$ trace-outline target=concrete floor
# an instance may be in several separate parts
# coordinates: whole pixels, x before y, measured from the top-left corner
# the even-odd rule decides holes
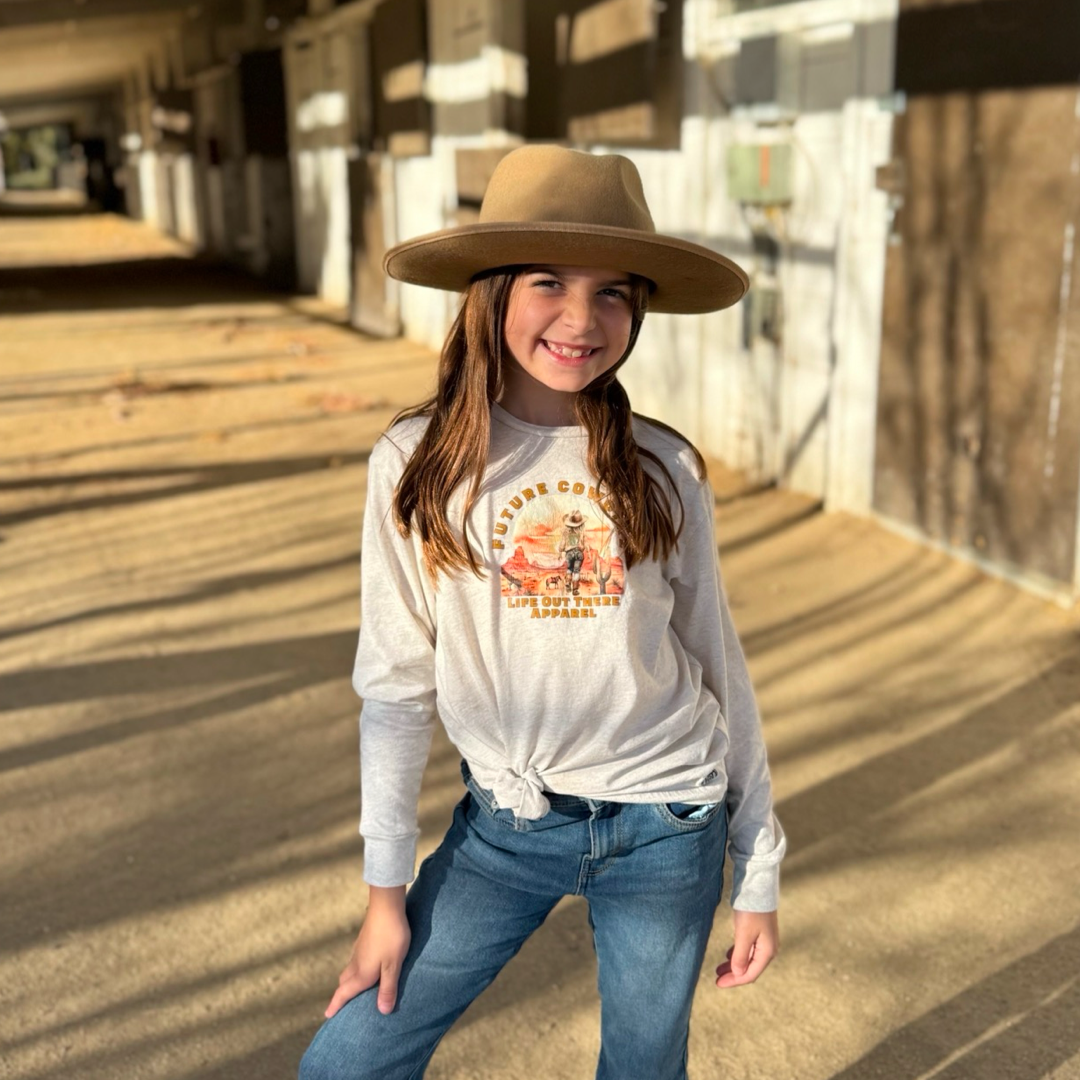
[[[0,219],[0,793],[3,890],[0,930],[0,1077],[21,1080],[288,1079],[320,1020],[365,909],[358,822],[357,710],[349,679],[358,623],[359,547],[368,448],[393,413],[432,384],[434,357],[409,343],[365,340],[315,301],[265,292],[244,277],[190,260],[181,245],[109,216],[18,217]],[[819,513],[809,498],[753,487],[713,462],[724,577],[761,701],[781,817],[791,840],[782,885],[782,953],[756,986],[721,992],[712,983],[730,940],[730,909],[721,906],[695,1003],[689,1056],[692,1080],[1063,1080],[1080,1077],[1080,612],[1065,611],[855,517]],[[443,1040],[426,1075],[432,1080],[592,1077],[599,1045],[599,1008],[584,900],[568,897]],[[423,784],[420,859],[438,845],[462,791],[456,751],[439,732]]]

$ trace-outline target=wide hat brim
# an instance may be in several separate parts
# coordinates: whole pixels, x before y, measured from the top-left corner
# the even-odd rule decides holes
[[[649,312],[692,314],[721,310],[738,302],[749,289],[749,278],[735,262],[704,246],[659,233],[613,226],[543,221],[495,222],[453,228],[416,237],[391,248],[384,257],[384,271],[397,280],[461,293],[478,273],[510,265],[567,265],[605,268],[638,274],[656,285],[648,300]]]

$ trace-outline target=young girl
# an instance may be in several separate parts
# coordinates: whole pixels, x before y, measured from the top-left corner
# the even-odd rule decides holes
[[[633,413],[616,373],[631,353],[646,310],[700,313],[732,305],[746,293],[747,279],[736,265],[711,250],[655,231],[636,168],[627,158],[538,145],[514,149],[496,167],[478,223],[410,240],[387,253],[386,272],[402,280],[466,293],[444,347],[433,398],[398,415],[371,451],[363,532],[361,630],[352,685],[363,699],[360,730],[364,877],[371,891],[367,915],[320,1029],[300,1064],[301,1080],[411,1080],[420,1076],[443,1035],[566,894],[586,897],[599,975],[602,1035],[597,1080],[685,1080],[690,1010],[721,891],[725,846],[733,859],[734,944],[716,970],[718,988],[752,983],[777,953],[778,877],[786,840],[775,814],[757,707],[720,578],[714,531],[714,498],[700,453],[673,428]],[[465,790],[443,842],[415,871],[419,787],[431,745],[436,711],[461,758]]]

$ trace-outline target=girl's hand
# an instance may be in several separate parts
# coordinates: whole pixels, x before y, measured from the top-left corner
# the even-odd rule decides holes
[[[727,960],[716,969],[718,977],[715,985],[720,988],[734,987],[754,982],[780,950],[777,911],[762,913],[734,910],[735,943],[727,952]]]
[[[369,908],[353,948],[349,962],[340,974],[338,986],[325,1013],[326,1018],[330,1018],[346,1003],[361,992],[379,982],[377,1005],[380,1012],[387,1014],[391,1012],[396,1002],[399,973],[411,943],[411,930],[403,906],[372,903]]]

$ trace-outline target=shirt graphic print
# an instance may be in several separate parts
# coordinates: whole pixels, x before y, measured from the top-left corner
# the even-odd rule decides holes
[[[510,498],[497,517],[491,545],[500,564],[501,593],[508,609],[519,609],[522,616],[532,618],[596,618],[604,609],[619,606],[626,581],[616,531],[605,510],[610,504],[595,487],[576,480],[558,479],[526,486]]]

